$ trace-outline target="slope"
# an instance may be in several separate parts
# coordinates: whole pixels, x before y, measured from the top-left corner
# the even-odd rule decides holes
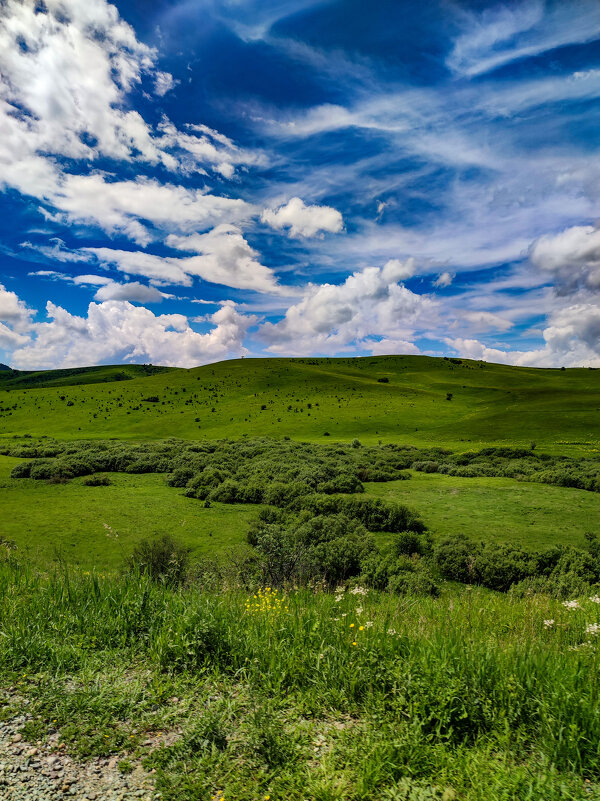
[[[17,387],[0,390],[0,436],[46,435],[63,439],[102,438],[142,439],[265,436],[317,441],[328,435],[334,440],[360,439],[365,442],[437,443],[464,450],[487,443],[529,446],[531,440],[548,451],[586,453],[600,447],[600,371],[588,369],[532,369],[461,360],[410,356],[388,356],[339,359],[248,359],[228,361],[187,370],[173,369],[125,381],[24,389]]]

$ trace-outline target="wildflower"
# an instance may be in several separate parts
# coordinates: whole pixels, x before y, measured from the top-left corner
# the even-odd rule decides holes
[[[356,610],[357,615],[358,615],[362,614],[363,610],[363,608],[362,607],[358,607]]]
[[[350,624],[350,628],[352,628],[356,626],[354,625],[356,624],[352,623]]]
[[[548,619],[543,621],[545,627],[548,628],[552,627],[554,624],[554,619]]]
[[[350,593],[354,595],[360,595],[364,596],[368,594],[368,589],[358,586],[351,589]]]
[[[389,628],[387,633],[391,636],[395,636],[397,633],[395,629],[391,628]]]
[[[562,605],[568,609],[577,609],[581,608],[580,604],[578,600],[572,600],[570,601],[566,601],[562,602]]]
[[[358,630],[361,631],[363,631],[365,627],[361,625]]]
[[[596,623],[586,624],[586,628],[585,630],[586,634],[594,635],[595,637],[600,631],[600,624]]]
[[[352,643],[353,646],[355,646],[358,644],[356,643],[358,642],[354,641]]]
[[[596,595],[594,596],[592,596],[588,599],[592,602],[598,604],[600,604],[600,596]]]
[[[373,626],[373,621],[366,621],[365,625],[367,629]]]

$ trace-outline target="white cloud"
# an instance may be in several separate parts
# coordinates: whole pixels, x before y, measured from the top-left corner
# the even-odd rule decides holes
[[[398,283],[396,276],[403,271],[401,262],[395,261],[391,267],[389,263],[383,268],[370,267],[349,276],[342,285],[309,285],[302,300],[288,308],[283,319],[275,324],[265,323],[258,333],[268,344],[270,351],[278,353],[334,353],[354,343],[361,347],[372,347],[369,337],[384,337],[390,340],[407,341],[416,325],[432,325],[437,315],[437,303],[429,297],[417,295]]]
[[[507,350],[489,347],[476,339],[446,338],[446,342],[465,358],[480,359],[492,362],[526,366],[549,367],[566,367],[585,366],[600,367],[600,306],[590,303],[579,303],[554,311],[549,317],[543,335],[546,344],[541,348],[529,351]]]
[[[419,355],[422,351],[413,343],[406,340],[397,340],[384,338],[376,342],[365,342],[365,347],[368,348],[373,355]]]
[[[154,84],[154,90],[155,94],[161,97],[167,93],[175,86],[176,82],[170,73],[158,71],[155,75]]]
[[[468,76],[479,75],[516,60],[533,56],[565,45],[588,42],[597,38],[600,33],[600,10],[595,0],[577,0],[567,3],[557,3],[550,6],[540,0],[527,0],[518,4],[499,4],[486,9],[480,14],[462,12],[465,31],[457,38],[447,61],[448,66],[456,72]]]
[[[261,220],[272,227],[278,229],[289,228],[289,235],[293,237],[312,237],[322,232],[339,233],[343,228],[343,218],[339,211],[329,206],[307,205],[298,197],[292,197],[287,204],[281,206],[275,210],[271,209],[264,210],[261,216]]]
[[[136,282],[130,282],[123,284],[115,282],[109,282],[98,289],[93,299],[98,301],[119,300],[142,303],[151,303],[162,302],[164,295],[158,289]]]
[[[131,110],[128,95],[148,76],[153,77],[159,92],[168,87],[168,75],[155,69],[155,51],[137,40],[133,29],[119,17],[116,7],[103,0],[46,0],[45,5],[33,0],[6,0],[0,7],[0,189],[11,188],[41,201],[49,219],[98,225],[109,233],[122,233],[145,246],[154,235],[151,227],[186,232],[248,217],[249,207],[244,201],[211,195],[208,188],[201,191],[147,179],[117,181],[112,174],[90,171],[89,165],[101,157],[139,165],[161,165],[172,172],[205,172],[204,166],[222,177],[232,178],[239,166],[264,163],[263,155],[237,147],[230,139],[205,126],[189,126],[181,132],[166,118],[154,129],[137,111]],[[76,160],[76,170],[65,164],[64,158]]]
[[[433,282],[436,287],[440,288],[447,287],[451,285],[453,280],[453,275],[446,271],[439,275],[437,279]]]
[[[13,292],[6,289],[4,285],[0,284],[0,322],[9,324],[14,331],[21,332],[26,331],[30,324],[32,316],[36,313],[34,310],[28,308],[24,302]]]
[[[110,233],[123,233],[139,244],[146,246],[153,237],[147,226],[141,223],[140,219],[149,221],[158,228],[171,231],[175,230],[185,232],[213,226],[227,220],[239,220],[249,217],[253,209],[243,200],[207,194],[201,190],[188,189],[171,184],[164,185],[155,180],[140,178],[134,181],[119,181],[107,182],[101,174],[67,175],[51,198],[53,206],[64,214],[65,220],[97,224]]]
[[[273,271],[259,262],[257,253],[244,238],[239,228],[228,225],[222,225],[205,234],[195,234],[188,236],[169,235],[166,241],[171,248],[196,253],[200,255],[184,257],[162,257],[140,251],[126,251],[107,248],[85,248],[81,251],[84,258],[95,257],[101,265],[110,266],[129,275],[141,275],[159,283],[191,286],[195,276],[209,282],[222,284],[233,288],[246,289],[262,292],[277,292],[279,288]]]
[[[69,277],[75,285],[82,285],[103,286],[112,283],[111,279],[106,277],[92,274],[82,274],[84,275],[70,276]]]
[[[472,330],[485,331],[492,329],[503,331],[509,330],[513,326],[513,322],[500,315],[494,313],[483,311],[470,311],[462,313],[462,319],[469,323]]]
[[[543,236],[533,243],[530,253],[530,258],[534,265],[556,279],[559,289],[571,291],[583,286],[593,290],[600,290],[600,228],[592,226],[574,226],[554,235]]]
[[[187,272],[200,277],[204,280],[236,288],[253,290],[263,292],[278,292],[277,281],[273,271],[258,261],[259,254],[245,240],[240,229],[230,225],[220,225],[208,233],[183,236],[170,235],[166,241],[168,246],[184,251],[195,252],[201,255],[179,261],[184,264]]]
[[[185,316],[176,314],[155,316],[148,308],[114,300],[101,303],[89,303],[87,317],[77,317],[48,301],[47,308],[49,322],[33,324],[31,329],[32,341],[23,347],[17,347],[12,354],[12,364],[19,369],[35,369],[107,363],[111,361],[132,360],[187,367],[247,353],[242,343],[248,327],[256,321],[255,317],[240,314],[230,301],[208,318],[214,327],[208,333],[200,334],[193,330]]]

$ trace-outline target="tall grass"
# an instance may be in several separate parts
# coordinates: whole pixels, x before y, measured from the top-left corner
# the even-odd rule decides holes
[[[220,687],[202,709],[177,721],[185,733],[179,743],[158,753],[159,780],[167,797],[209,798],[208,793],[224,787],[229,797],[255,799],[257,787],[274,788],[286,798],[469,798],[597,798],[593,783],[600,774],[599,664],[594,638],[585,627],[600,620],[600,605],[584,598],[575,610],[541,596],[517,599],[476,589],[447,589],[439,599],[404,599],[343,591],[335,595],[304,590],[287,593],[278,603],[269,589],[255,599],[237,590],[206,593],[192,587],[176,592],[140,576],[104,579],[92,574],[39,576],[24,566],[0,567],[0,673],[9,682],[20,676],[43,676],[45,680],[19,686],[32,694],[44,718],[53,704],[75,716],[77,693],[89,729],[108,710],[129,725],[149,692],[161,684],[191,698],[210,688]],[[145,691],[134,682],[113,692],[105,676],[110,664],[149,675]],[[81,696],[83,682],[90,694],[102,695],[104,712]],[[128,746],[124,733],[109,743],[116,753]],[[320,750],[312,744],[316,726],[328,745]]]

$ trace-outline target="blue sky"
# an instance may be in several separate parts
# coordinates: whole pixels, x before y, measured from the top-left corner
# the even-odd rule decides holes
[[[22,369],[135,361],[189,366],[241,355],[317,355],[405,353],[452,355],[531,366],[600,366],[600,125],[600,4],[595,0],[498,2],[367,0],[181,0],[7,0],[0,9],[0,360]]]

